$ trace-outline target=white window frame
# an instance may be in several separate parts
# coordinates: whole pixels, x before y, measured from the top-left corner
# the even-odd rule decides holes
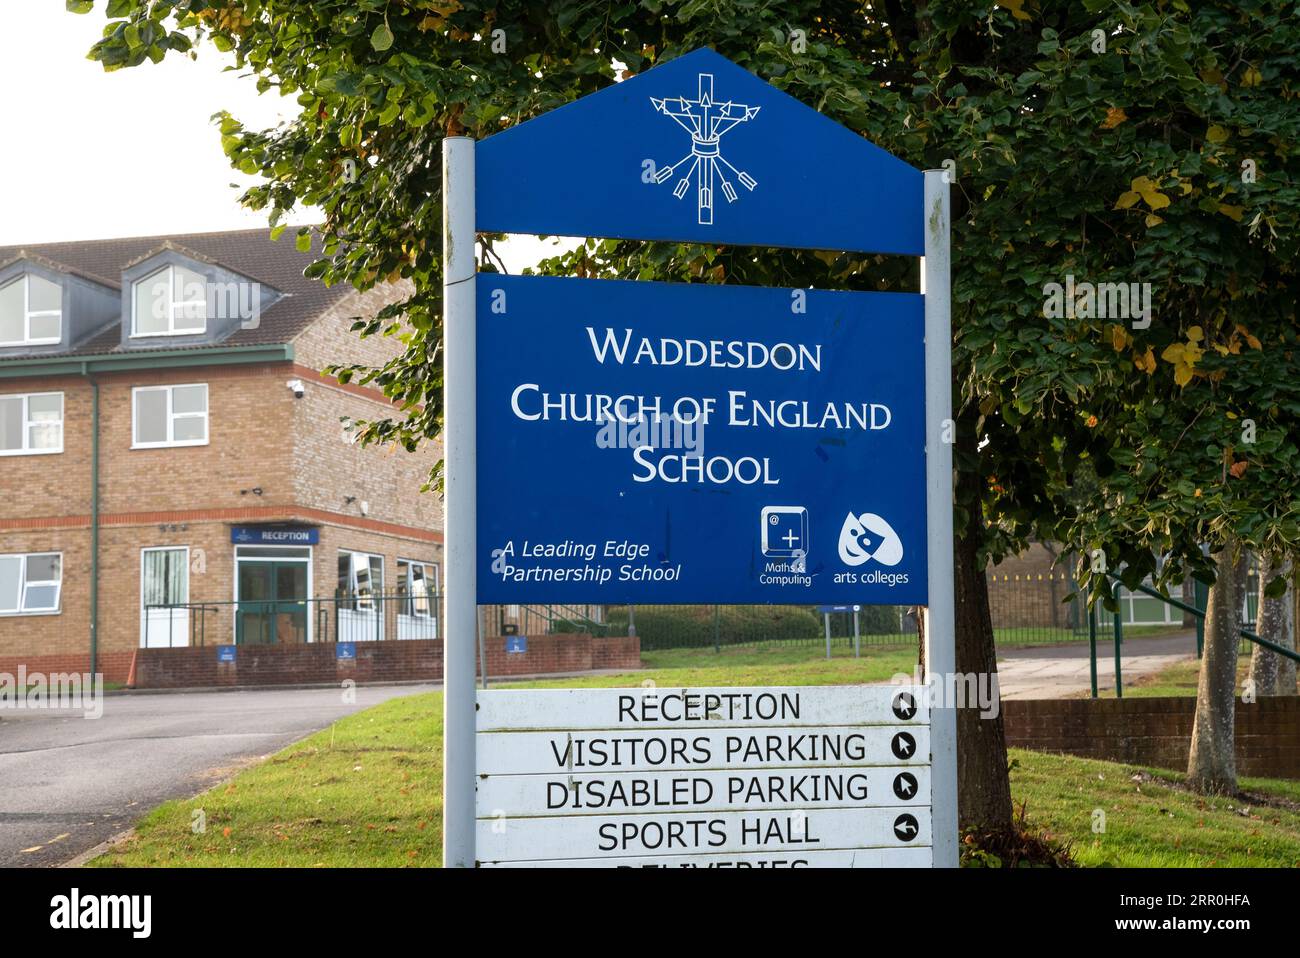
[[[407,590],[405,601],[410,603],[410,613],[400,613],[415,618],[436,619],[436,606],[438,601],[439,571],[437,564],[431,561],[411,559],[399,556],[396,561],[399,583],[405,586]],[[424,570],[426,586],[430,608],[428,612],[416,612],[415,594],[411,590],[411,584],[409,580],[410,571],[413,566],[420,566]],[[407,577],[406,582],[401,582],[404,564]]]
[[[190,545],[167,545],[167,546],[141,547],[140,584],[140,599],[141,609],[145,609],[145,576],[146,554],[153,552],[164,552],[168,551],[184,553],[184,565],[186,572],[186,598],[184,602],[179,604],[190,605],[190,593],[189,595],[191,562]]]
[[[58,344],[62,342],[63,322],[63,313],[62,304],[64,291],[63,286],[50,280],[45,281],[60,287],[60,310],[40,310],[33,312],[30,307],[30,285],[31,273],[23,273],[9,281],[0,285],[0,289],[6,288],[14,283],[22,282],[23,288],[23,325],[24,339],[17,341],[0,341],[0,347],[43,345]],[[33,317],[45,317],[57,314],[59,318],[59,335],[53,338],[45,337],[34,339],[31,335],[31,321]],[[41,280],[46,277],[38,276]]]
[[[175,384],[134,387],[132,391],[132,449],[170,448],[208,445],[210,440],[210,391],[207,383],[181,383]],[[166,420],[168,440],[157,442],[141,442],[138,438],[138,418],[137,395],[142,392],[166,390],[167,402]],[[200,413],[174,413],[173,408],[173,398],[175,388],[202,387],[204,391],[204,411]],[[175,420],[180,419],[196,419],[201,418],[204,423],[204,437],[200,440],[175,440]]]
[[[379,603],[385,600],[375,598],[385,595],[383,588],[387,573],[383,555],[358,550],[339,548],[338,556],[349,556],[349,592],[356,603],[356,611],[377,611]],[[364,557],[367,561],[368,570],[370,566],[369,559],[379,559],[380,587],[376,590],[374,581],[370,583],[368,596],[363,597],[356,585],[356,567],[351,558],[358,556]]]
[[[0,554],[0,560],[16,558],[20,560],[19,583],[19,604],[17,609],[12,610],[0,609],[0,617],[7,617],[38,615],[61,615],[62,579],[64,568],[64,557],[61,551],[41,552]],[[28,559],[46,556],[57,556],[59,561],[59,580],[48,580],[28,581],[26,576]],[[55,586],[55,601],[53,606],[29,609],[25,606],[27,591],[33,586],[51,586]]]
[[[131,339],[143,338],[147,339],[165,336],[198,336],[206,333],[209,319],[207,294],[208,280],[204,278],[205,298],[201,301],[204,308],[204,319],[201,328],[188,328],[176,329],[177,312],[185,307],[195,305],[199,300],[175,300],[175,274],[176,264],[167,264],[159,269],[154,270],[132,283],[131,310]],[[140,332],[136,326],[138,302],[142,286],[163,272],[167,273],[167,330],[152,332]],[[200,276],[197,270],[189,269]]]
[[[9,394],[0,394],[0,400],[15,399],[22,400],[22,448],[9,450],[0,449],[0,457],[57,454],[64,453],[65,396],[63,392],[49,392]],[[46,424],[31,419],[30,410],[30,399],[43,397],[58,396],[60,405],[59,418],[59,443],[57,448],[34,448],[30,445],[31,439],[31,427],[37,423]]]

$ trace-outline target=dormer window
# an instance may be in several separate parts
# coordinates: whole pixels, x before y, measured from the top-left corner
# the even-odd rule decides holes
[[[191,335],[205,332],[207,323],[207,282],[202,275],[179,265],[169,265],[141,279],[134,284],[133,336]]]
[[[59,344],[62,337],[62,286],[29,272],[18,277],[0,287],[0,347],[9,346]]]

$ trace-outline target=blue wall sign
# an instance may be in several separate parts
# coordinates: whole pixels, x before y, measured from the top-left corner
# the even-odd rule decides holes
[[[315,545],[319,543],[319,529],[314,527],[296,527],[290,528],[282,527],[236,526],[231,528],[231,542],[240,545]]]
[[[476,224],[478,231],[675,240],[923,255],[922,173],[709,49],[700,49],[483,140],[476,148]]]
[[[336,649],[336,659],[341,660],[356,660],[356,646],[354,642],[337,642],[335,647]]]
[[[505,639],[505,650],[507,654],[523,653],[527,652],[527,636],[507,636]]]
[[[236,662],[237,646],[233,645],[217,645],[217,661],[220,663],[231,663]]]
[[[919,295],[481,275],[478,279],[478,602],[483,603],[926,603],[923,308]]]

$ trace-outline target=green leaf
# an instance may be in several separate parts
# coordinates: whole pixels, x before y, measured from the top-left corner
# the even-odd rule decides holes
[[[394,40],[393,34],[387,23],[385,22],[377,26],[371,36],[370,41],[372,48],[379,52],[387,51],[392,47]]]
[[[91,12],[93,8],[93,0],[66,0],[66,11],[77,14],[83,14]]]

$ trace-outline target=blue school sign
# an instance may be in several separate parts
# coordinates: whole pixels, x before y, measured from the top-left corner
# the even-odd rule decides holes
[[[476,149],[476,224],[479,231],[669,240],[923,255],[922,173],[713,52],[703,48],[484,140]]]
[[[710,50],[697,50],[483,140],[449,136],[443,143],[445,562],[446,571],[444,865],[476,866],[476,654],[480,603],[770,603],[841,607],[873,603],[925,606],[925,675],[943,681],[955,673],[952,556],[952,453],[948,182],[941,170],[920,172]],[[922,257],[920,295],[513,276],[478,272],[474,249],[480,231],[895,254]],[[938,707],[929,713],[930,803],[872,841],[911,841],[925,821],[932,846],[912,861],[957,866],[955,712]],[[556,857],[536,850],[518,860]]]
[[[477,282],[478,602],[920,604],[926,601],[923,300],[919,295],[856,293],[481,275]],[[923,252],[922,173],[705,48],[487,139],[475,149],[477,230],[639,238],[918,254]]]
[[[479,601],[486,603],[811,603],[855,600],[885,604],[925,603],[924,400],[923,310],[917,295],[482,275],[478,278]]]

